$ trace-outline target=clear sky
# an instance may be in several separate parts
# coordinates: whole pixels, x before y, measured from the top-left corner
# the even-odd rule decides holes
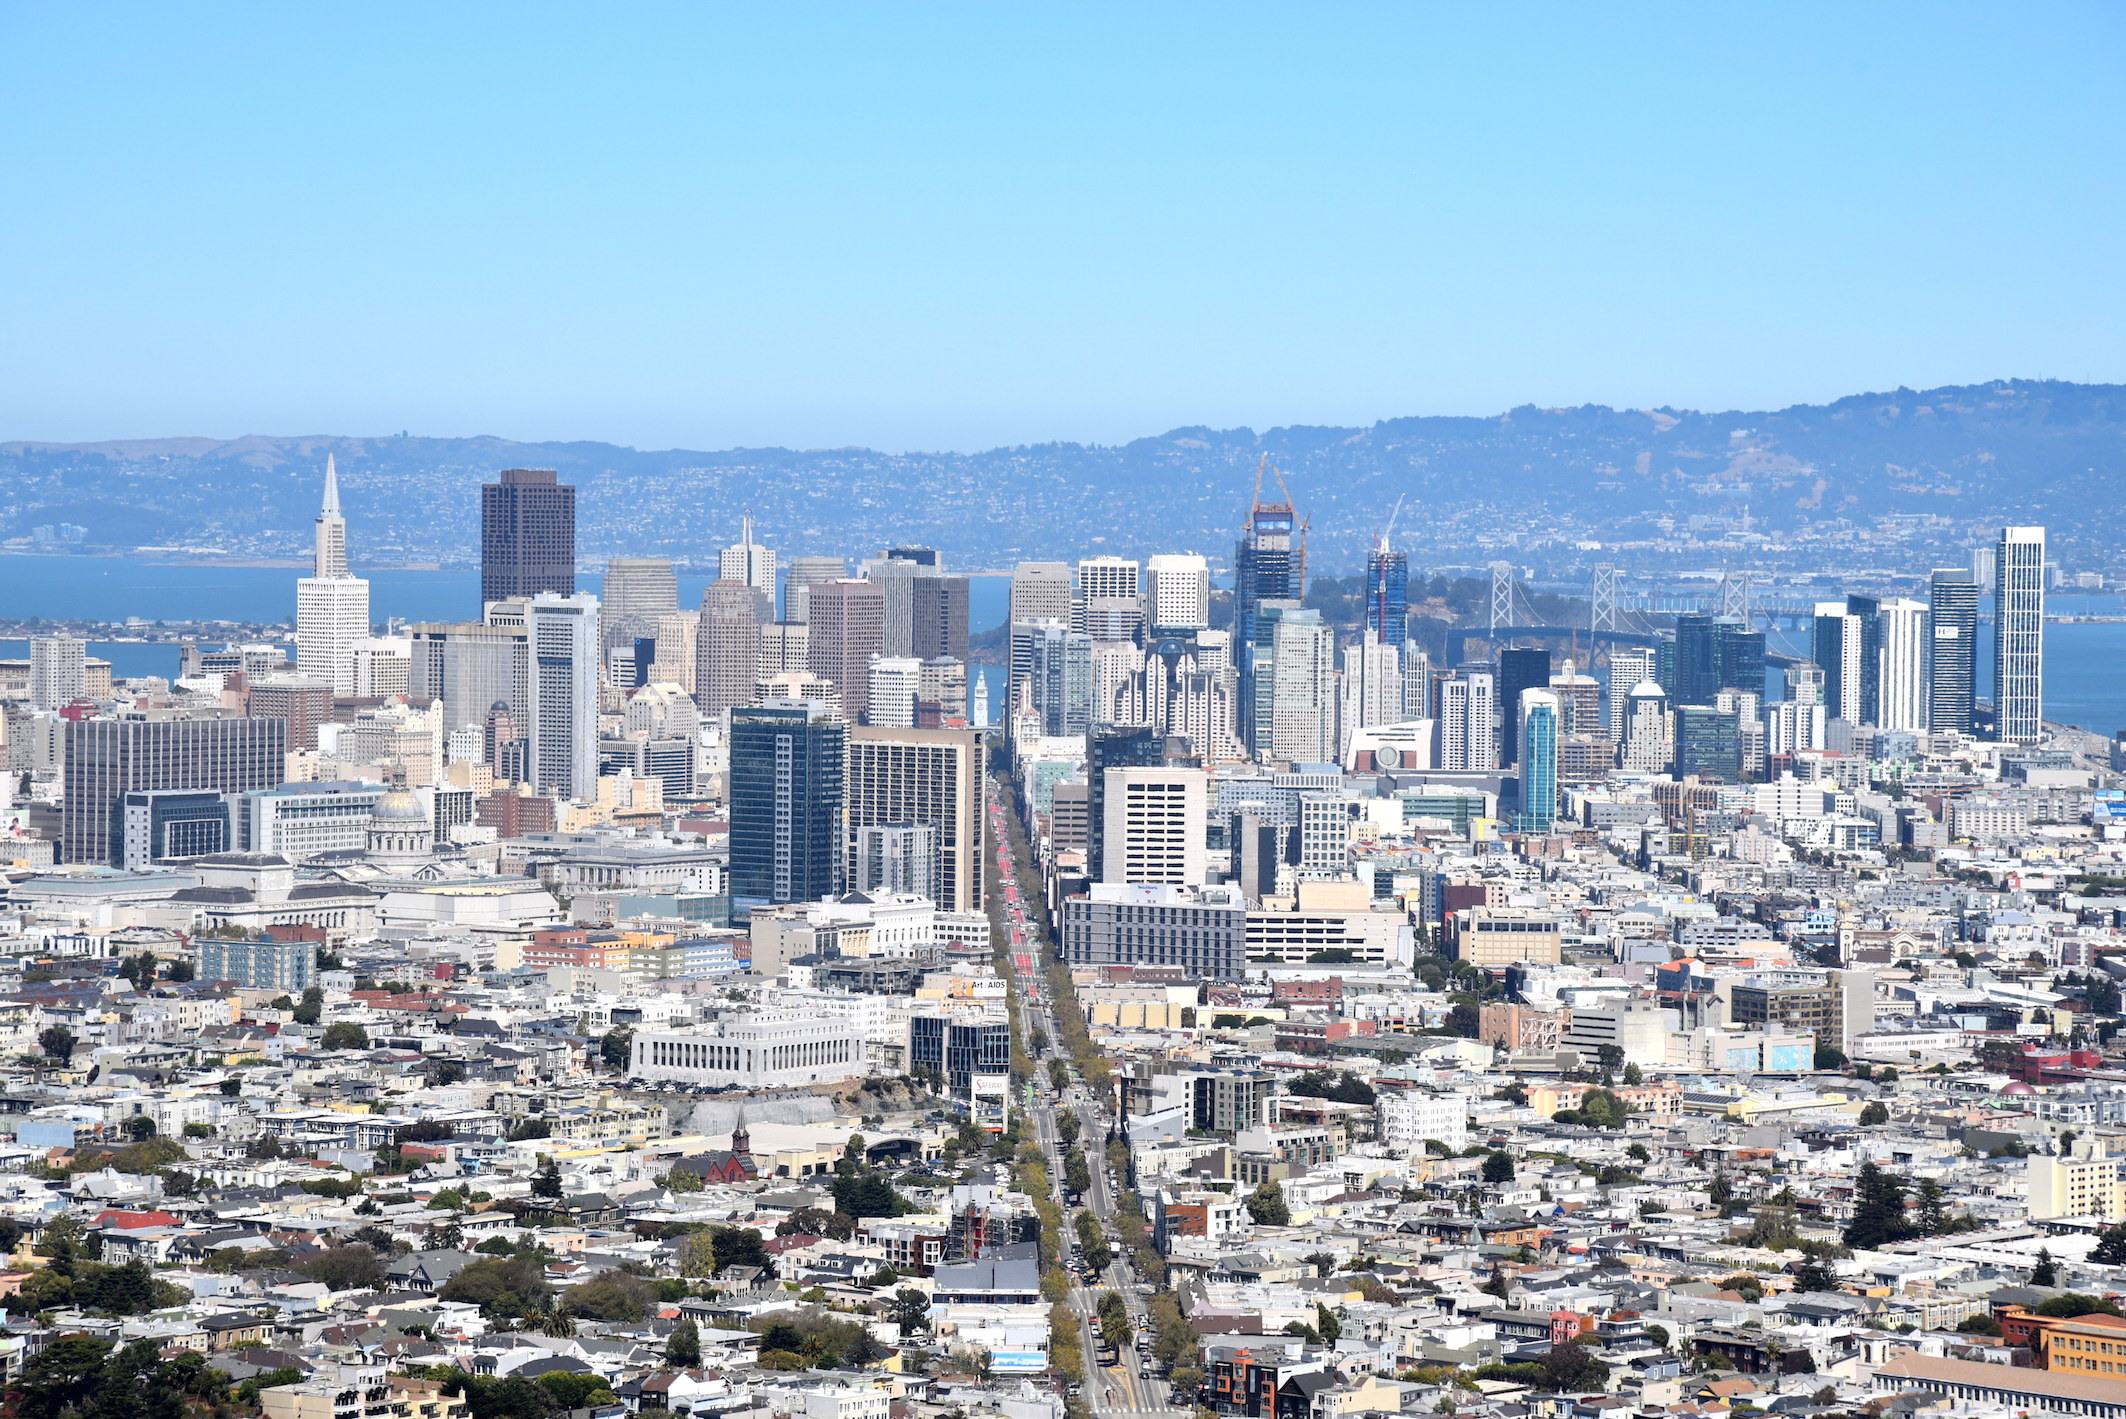
[[[1746,408],[2005,376],[2126,381],[2126,8],[2116,4],[1557,5],[748,5],[30,5],[0,1],[0,439],[391,432],[603,439],[635,445],[962,448],[1062,439],[1113,442],[1189,424],[1269,426],[1580,403]]]

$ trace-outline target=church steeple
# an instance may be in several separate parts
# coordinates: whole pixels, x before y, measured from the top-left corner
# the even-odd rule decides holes
[[[750,1157],[750,1134],[742,1105],[738,1112],[731,1137],[730,1153],[742,1157]]]
[[[346,553],[346,525],[341,511],[334,456],[328,452],[322,507],[315,521],[314,560],[313,576],[317,578],[343,578],[349,575]]]

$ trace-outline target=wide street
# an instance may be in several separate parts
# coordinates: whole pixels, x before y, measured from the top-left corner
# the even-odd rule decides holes
[[[1090,1383],[1086,1398],[1095,1414],[1120,1419],[1178,1419],[1189,1410],[1172,1404],[1165,1381],[1150,1374],[1145,1359],[1131,1342],[1121,1346],[1115,1365],[1101,1365],[1096,1316],[1100,1289],[1114,1289],[1125,1298],[1135,1335],[1149,1334],[1148,1291],[1142,1289],[1114,1224],[1116,1198],[1105,1153],[1115,1100],[1097,1098],[1072,1075],[1072,1083],[1060,1098],[1053,1089],[1046,1060],[1066,1057],[1040,962],[1045,929],[1028,909],[1028,897],[1020,882],[1033,876],[1033,864],[1019,862],[1012,849],[999,787],[992,785],[990,809],[1004,920],[1011,939],[1014,983],[1024,1035],[1035,1066],[1026,1116],[1046,1157],[1055,1200],[1063,1207],[1063,1148],[1056,1121],[1058,1108],[1075,1113],[1080,1125],[1079,1141],[1089,1165],[1090,1184],[1082,1201],[1098,1220],[1115,1250],[1115,1259],[1102,1278],[1103,1287],[1084,1286],[1075,1230],[1065,1206],[1065,1234],[1059,1241],[1071,1263],[1068,1307],[1078,1317]],[[1036,1031],[1048,1042],[1046,1050],[1035,1053]]]

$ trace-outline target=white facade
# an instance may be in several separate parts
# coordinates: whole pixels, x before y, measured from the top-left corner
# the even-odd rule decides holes
[[[42,711],[58,710],[87,695],[86,646],[82,640],[69,636],[38,637],[31,641],[30,686],[32,709]]]
[[[1280,616],[1274,634],[1274,657],[1269,748],[1271,756],[1297,763],[1328,763],[1336,759],[1334,712],[1334,632],[1321,621]]]
[[[1468,1144],[1468,1099],[1457,1094],[1437,1094],[1418,1089],[1382,1089],[1376,1101],[1381,1142],[1391,1150],[1410,1158],[1425,1154],[1426,1140],[1435,1140],[1458,1152]]]
[[[1339,695],[1340,721],[1339,762],[1348,760],[1357,731],[1379,725],[1395,723],[1405,719],[1404,679],[1399,646],[1380,642],[1374,630],[1365,631],[1360,642],[1343,647]]]
[[[1820,642],[1831,635],[1825,622],[1835,622],[1837,626],[1835,663],[1823,663],[1826,702],[1836,711],[1835,716],[1853,723],[1860,723],[1864,700],[1865,622],[1861,616],[1851,613],[1845,602],[1822,602],[1815,605],[1816,630]],[[1833,656],[1825,655],[1819,659],[1832,660]]]
[[[1206,558],[1195,554],[1161,554],[1150,557],[1145,565],[1144,588],[1148,625],[1155,630],[1203,630],[1209,625],[1210,578]]]
[[[335,696],[350,697],[356,694],[356,648],[371,638],[369,582],[365,579],[344,576],[302,578],[297,583],[296,640],[298,671],[331,686]]]
[[[775,558],[772,551],[754,541],[751,516],[747,515],[742,521],[741,541],[722,549],[719,558],[719,579],[741,583],[768,595],[770,608],[775,590]]]
[[[1081,605],[1102,598],[1132,598],[1140,595],[1140,564],[1135,560],[1112,555],[1079,560],[1077,572],[1077,599]]]
[[[524,729],[534,788],[570,799],[590,799],[596,790],[599,695],[599,602],[595,596],[541,593],[527,604],[530,667]]]
[[[910,728],[915,726],[916,703],[921,691],[923,663],[919,658],[873,655],[869,661],[866,721],[872,726]]]
[[[639,1032],[634,1036],[629,1076],[651,1082],[670,1081],[709,1085],[735,1084],[747,1088],[788,1087],[837,1082],[866,1074],[870,1069],[862,1036],[849,1020],[788,1012],[763,1012],[725,1017],[685,1032]]]
[[[1666,769],[1672,757],[1672,728],[1665,695],[1657,684],[1647,679],[1628,693],[1622,758],[1625,771],[1640,774],[1658,774]]]
[[[1102,825],[1103,857],[1101,882],[1112,884],[1153,884],[1201,887],[1207,878],[1206,849],[1207,779],[1202,769],[1128,766],[1106,770]]]
[[[1433,761],[1441,771],[1470,772],[1496,768],[1496,729],[1495,680],[1489,672],[1471,672],[1440,682],[1436,728],[1439,744]]]
[[[354,697],[379,699],[411,694],[411,640],[405,637],[369,637],[356,642],[353,653]]]
[[[1878,611],[1880,638],[1877,721],[1881,728],[1926,732],[1928,719],[1927,638],[1929,619],[1926,603],[1901,598],[1884,601]]]
[[[344,781],[296,785],[243,794],[232,801],[233,831],[239,851],[276,854],[298,864],[326,853],[360,851],[366,846],[372,813],[387,792],[382,784]]]
[[[2042,680],[2045,553],[2044,527],[2004,527],[1997,545],[1995,561],[1995,737],[2003,742],[2034,745],[2041,739],[2043,690]]]
[[[1630,693],[1639,683],[1656,679],[1657,673],[1656,657],[1651,650],[1617,650],[1612,651],[1608,666],[1607,696],[1608,724],[1612,740],[1620,743],[1624,740]]]

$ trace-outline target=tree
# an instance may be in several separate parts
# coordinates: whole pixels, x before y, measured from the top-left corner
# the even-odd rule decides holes
[[[2040,1246],[2029,1280],[2030,1286],[2050,1288],[2058,1285],[2058,1268],[2048,1248]]]
[[[533,1196],[551,1201],[560,1199],[563,1195],[562,1182],[557,1163],[550,1157],[546,1157],[532,1179],[531,1191]]]
[[[665,1352],[665,1362],[669,1367],[677,1369],[689,1369],[699,1367],[702,1357],[698,1328],[693,1321],[683,1319],[674,1329],[667,1341]]]
[[[1864,1127],[1878,1126],[1889,1123],[1889,1112],[1886,1104],[1880,1101],[1871,1101],[1862,1107],[1859,1116],[1859,1124]]]
[[[905,1339],[918,1331],[931,1328],[928,1313],[931,1299],[928,1293],[909,1286],[896,1291],[887,1313],[888,1318],[896,1324],[901,1335]]]
[[[366,1030],[359,1025],[348,1021],[338,1021],[327,1027],[319,1039],[320,1048],[328,1051],[368,1049],[370,1042]]]
[[[1837,1282],[1835,1272],[1826,1261],[1817,1257],[1810,1257],[1791,1267],[1795,1278],[1795,1290],[1802,1292],[1833,1292],[1837,1290]]]
[[[144,1142],[156,1136],[157,1131],[154,1121],[145,1115],[136,1115],[126,1120],[125,1127],[128,1137],[135,1143]]]
[[[76,1044],[76,1038],[71,1031],[62,1026],[53,1025],[41,1031],[37,1037],[39,1048],[47,1058],[63,1062],[70,1059]]]
[[[384,1270],[377,1253],[367,1245],[349,1244],[326,1249],[308,1258],[295,1267],[303,1274],[326,1285],[334,1291],[377,1290],[383,1287],[385,1279]]]
[[[1516,1177],[1516,1166],[1511,1156],[1503,1152],[1492,1152],[1485,1157],[1481,1171],[1482,1180],[1488,1184],[1501,1184],[1514,1181]]]
[[[1937,1180],[1929,1178],[1921,1181],[1918,1186],[1917,1231],[1924,1236],[1939,1236],[1951,1230],[1943,1189]]]
[[[1324,1344],[1333,1345],[1340,1337],[1340,1321],[1336,1315],[1328,1309],[1324,1303],[1317,1301],[1315,1331]]]
[[[1636,1063],[1627,1063],[1624,1068],[1622,1076],[1622,1083],[1627,1087],[1637,1087],[1642,1085],[1644,1081],[1643,1072]]]
[[[1245,1200],[1244,1204],[1251,1218],[1257,1225],[1281,1226],[1290,1225],[1289,1208],[1281,1189],[1274,1181],[1264,1180]]]
[[[619,1071],[625,1071],[629,1066],[631,1059],[633,1029],[626,1027],[614,1027],[601,1037],[598,1046],[600,1060],[606,1067]]]
[[[1960,1333],[1999,1336],[2004,1332],[1999,1321],[1989,1314],[1982,1312],[1965,1318],[1956,1328]]]
[[[654,1288],[643,1278],[615,1269],[607,1269],[567,1290],[561,1301],[567,1314],[610,1323],[629,1323],[640,1321],[656,1301]]]
[[[1542,1363],[1545,1387],[1560,1393],[1584,1393],[1599,1392],[1606,1387],[1610,1366],[1593,1355],[1582,1341],[1577,1339],[1561,1345],[1553,1345]]]
[[[1912,1237],[1913,1229],[1906,1218],[1904,1186],[1871,1161],[1863,1164],[1856,1177],[1856,1198],[1852,1218],[1843,1234],[1843,1243],[1852,1248],[1874,1248]]]
[[[322,989],[314,985],[305,989],[300,1002],[293,1009],[293,1019],[295,1023],[307,1026],[314,1026],[320,1022],[324,997]]]
[[[2096,1246],[2090,1254],[2089,1260],[2099,1264],[2126,1265],[2126,1221],[2106,1228],[2101,1232]]]
[[[676,1165],[665,1175],[664,1186],[668,1191],[677,1194],[698,1193],[703,1191],[704,1185],[700,1177],[685,1167]]]
[[[542,1260],[534,1254],[478,1261],[461,1268],[437,1293],[438,1299],[478,1305],[489,1318],[512,1317],[543,1313],[549,1297]]]
[[[1815,1046],[1813,1064],[1815,1069],[1821,1071],[1842,1071],[1847,1065],[1848,1059],[1844,1052],[1831,1045],[1820,1043]]]

